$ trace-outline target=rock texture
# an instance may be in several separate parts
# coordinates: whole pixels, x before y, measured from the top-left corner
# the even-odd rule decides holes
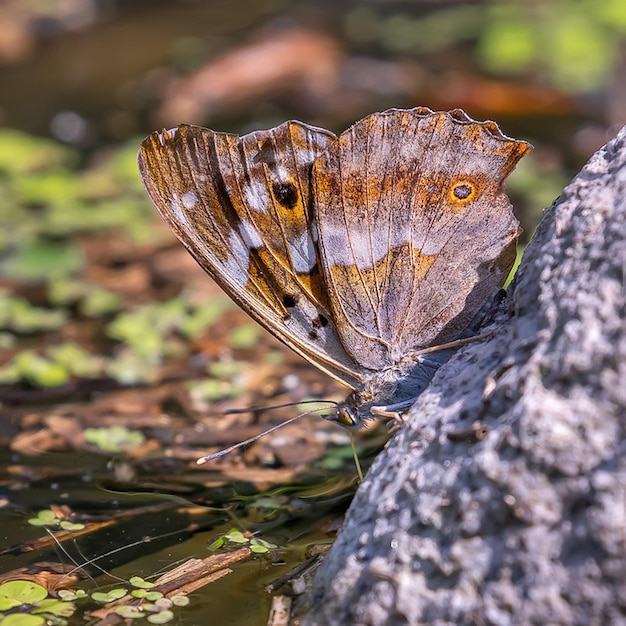
[[[491,328],[499,328],[492,338],[466,347],[443,367],[409,413],[408,423],[379,455],[353,501],[342,530],[310,587],[299,623],[309,626],[448,624],[626,625],[626,293],[626,129],[595,155],[547,212],[525,255],[516,279]],[[478,420],[484,429],[465,437],[463,430]]]

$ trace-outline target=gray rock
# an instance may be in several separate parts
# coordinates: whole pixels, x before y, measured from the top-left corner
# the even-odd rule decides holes
[[[498,329],[493,337],[462,349],[438,374],[410,411],[407,422],[376,460],[351,505],[342,531],[315,577],[308,593],[308,610],[301,623],[310,626],[356,625],[545,624],[626,625],[626,332],[625,328],[626,210],[626,129],[593,157],[546,214],[525,254],[519,273],[492,326]],[[462,431],[477,421],[484,427],[475,437]]]

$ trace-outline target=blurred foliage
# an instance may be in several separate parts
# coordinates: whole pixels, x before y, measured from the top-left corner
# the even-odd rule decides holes
[[[569,92],[582,92],[602,88],[608,80],[618,53],[618,44],[626,36],[626,9],[623,0],[606,0],[599,2],[592,0],[560,0],[552,2],[519,3],[515,2],[493,2],[489,9],[487,26],[480,35],[478,57],[486,69],[500,73],[515,73],[536,70],[549,82],[555,86]]]
[[[86,428],[84,431],[84,437],[86,442],[93,445],[103,452],[108,454],[124,452],[142,445],[145,441],[145,437],[141,431],[136,430],[132,430],[120,425],[114,425],[114,426],[98,428]]]
[[[490,0],[482,3],[447,6],[419,16],[407,8],[390,13],[384,5],[373,4],[361,5],[346,12],[344,25],[347,38],[357,44],[376,44],[393,53],[431,54],[450,46],[467,42],[474,44],[478,63],[488,72],[507,75],[536,74],[545,82],[565,91],[575,93],[599,89],[606,85],[617,57],[619,46],[626,36],[626,12],[623,0],[556,0],[552,2]]]
[[[156,237],[156,230],[152,227],[154,215],[146,199],[137,173],[136,162],[137,141],[129,143],[92,168],[78,170],[78,153],[44,139],[38,139],[10,130],[0,130],[0,235],[0,276],[13,280],[51,282],[60,277],[66,279],[83,269],[84,259],[74,239],[75,235],[119,229],[135,243]]]
[[[33,340],[25,342],[28,348],[17,352],[0,369],[0,385],[22,381],[34,386],[51,387],[67,384],[73,379],[109,376],[128,384],[155,380],[164,358],[184,354],[189,342],[217,322],[230,303],[226,296],[198,303],[189,291],[164,302],[128,306],[126,296],[96,283],[86,271],[83,240],[96,234],[117,233],[128,241],[127,250],[138,244],[158,245],[165,233],[143,190],[137,170],[136,159],[137,141],[100,155],[93,166],[80,168],[77,152],[47,140],[37,139],[14,131],[0,130],[0,273],[6,286],[0,289],[0,349],[15,349],[26,338],[62,330],[67,323],[81,317],[102,319],[97,353],[92,352],[95,346],[63,340],[60,335],[42,340],[40,347],[33,349]],[[257,336],[248,330],[232,338],[241,345],[251,345]],[[31,292],[39,293],[37,306],[29,298]]]
[[[117,347],[113,356],[93,354],[75,342],[61,342],[35,351],[28,349],[20,351],[5,365],[0,368],[0,384],[14,383],[21,380],[40,387],[58,386],[70,382],[72,378],[95,378],[107,375],[124,384],[133,384],[152,381],[157,378],[160,366],[166,358],[184,354],[189,349],[188,339],[197,337],[213,324],[230,304],[226,298],[216,298],[203,303],[192,302],[189,293],[183,293],[180,297],[162,302],[149,303],[129,311],[120,312],[106,327],[107,336],[116,341]],[[17,332],[54,329],[62,325],[68,315],[62,310],[33,308],[24,298],[14,298],[0,291],[0,326]],[[231,396],[241,393],[233,388],[228,393],[220,392],[221,396]]]

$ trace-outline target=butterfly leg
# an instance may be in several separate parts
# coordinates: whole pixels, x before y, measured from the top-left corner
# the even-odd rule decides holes
[[[401,427],[405,425],[404,414],[409,407],[415,402],[416,398],[410,398],[410,399],[384,406],[373,406],[370,410],[371,414],[377,417],[391,418],[391,420],[388,424],[389,431],[392,434],[398,431]]]

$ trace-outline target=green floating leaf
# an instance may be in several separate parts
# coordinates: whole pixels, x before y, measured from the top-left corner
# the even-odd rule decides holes
[[[146,581],[141,577],[136,576],[130,577],[129,583],[135,587],[139,589],[149,589],[155,586],[154,583]]]
[[[119,599],[123,597],[127,594],[126,590],[122,588],[115,588],[107,592],[95,592],[91,594],[91,598],[95,601],[99,603],[105,604]]]
[[[182,607],[190,604],[190,599],[185,595],[179,594],[171,597],[170,599],[172,602],[174,606]]]
[[[147,619],[150,623],[155,624],[164,624],[170,622],[174,617],[174,613],[169,610],[164,610],[157,613],[148,616]]]
[[[80,589],[74,591],[70,590],[64,590],[62,589],[57,592],[58,597],[63,601],[67,602],[79,599],[86,598],[88,594],[84,590]]]
[[[0,626],[41,626],[45,624],[46,620],[42,616],[25,614],[11,614],[2,618],[0,621]]]
[[[0,611],[7,611],[11,609],[16,607],[21,606],[21,602],[12,598],[5,596],[0,593]]]
[[[110,601],[110,600],[107,594],[103,592],[94,592],[91,594],[91,598],[96,602],[104,604]]]
[[[18,606],[22,604],[35,604],[47,597],[48,593],[46,589],[40,585],[31,581],[17,580],[6,582],[0,585],[0,595],[4,601],[15,601],[17,604],[12,606]],[[6,607],[0,607],[1,610],[6,610]]]
[[[134,619],[141,618],[145,617],[145,613],[138,607],[129,605],[124,605],[122,606],[116,607],[114,612],[120,616],[126,619]]]
[[[285,359],[285,351],[278,349],[271,349],[267,354],[266,358],[266,362],[270,365],[274,366],[278,366],[284,363]]]
[[[60,617],[69,617],[75,612],[76,608],[72,603],[53,598],[47,598],[38,603],[36,608],[33,609],[33,613],[38,614],[44,614],[42,613],[51,614]]]
[[[42,206],[53,205],[66,207],[76,202],[78,188],[77,179],[73,172],[63,169],[57,169],[52,171],[44,172],[25,177],[18,178],[15,182],[15,190],[20,201],[24,204]]]
[[[153,612],[160,611],[171,608],[173,604],[171,600],[162,596],[162,594],[158,594],[162,597],[155,598],[155,602],[151,603],[145,603],[141,606],[144,610]]]
[[[263,553],[267,553],[268,551],[277,547],[276,545],[259,538],[253,538],[250,542],[250,548],[252,552],[260,554]]]
[[[57,521],[58,519],[57,515],[53,510],[49,509],[45,509],[40,511],[39,510],[38,517],[51,521]]]
[[[159,591],[149,591],[146,589],[135,589],[129,593],[135,598],[143,598],[152,602],[159,599],[163,597],[163,594]]]
[[[162,599],[164,599],[162,593],[157,591],[148,591],[145,595],[145,599],[149,601],[154,602],[156,601],[157,605],[159,605],[158,601]]]
[[[28,520],[28,523],[34,526],[55,526],[60,522],[53,510],[43,510],[38,512],[37,516]]]
[[[60,528],[67,531],[76,531],[81,530],[85,528],[85,525],[81,523],[75,523],[65,520],[60,522]]]
[[[257,509],[263,511],[277,511],[282,509],[285,505],[285,497],[265,496],[261,496],[256,498],[249,505],[251,509]]]
[[[226,539],[231,542],[241,544],[248,543],[248,539],[244,536],[242,532],[236,529],[231,529],[225,536]]]
[[[601,89],[607,82],[616,57],[616,40],[607,36],[606,29],[582,13],[566,12],[553,21],[550,37],[550,54],[546,60],[552,71],[552,79],[559,86],[571,92],[577,92]]]

